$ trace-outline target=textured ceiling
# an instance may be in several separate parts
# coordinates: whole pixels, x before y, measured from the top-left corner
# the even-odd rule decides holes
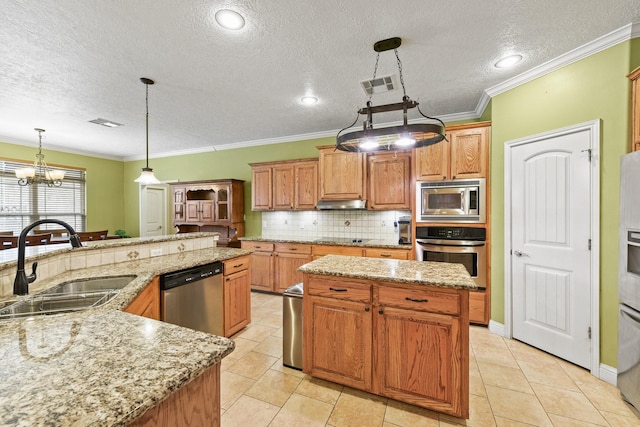
[[[264,1],[216,0],[2,0],[0,30],[0,141],[37,145],[36,127],[47,129],[44,147],[124,159],[145,157],[144,85],[138,79],[147,76],[157,82],[149,88],[150,156],[263,140],[331,134],[350,124],[367,99],[358,82],[372,77],[376,56],[372,46],[375,41],[396,36],[404,40],[398,52],[402,62],[407,95],[420,102],[423,113],[446,118],[473,117],[484,91],[633,22],[640,22],[640,0],[591,0],[481,1],[389,0],[311,1],[289,0]],[[215,11],[227,7],[242,12],[248,25],[235,33],[218,27],[213,18]],[[393,51],[381,53],[378,75],[398,73]],[[492,64],[509,53],[521,53],[525,59],[511,70],[497,69]],[[400,101],[401,90],[373,96],[374,105]],[[115,129],[88,122],[99,117],[125,124]],[[312,107],[302,106],[298,100],[307,93],[318,97],[320,101]]]

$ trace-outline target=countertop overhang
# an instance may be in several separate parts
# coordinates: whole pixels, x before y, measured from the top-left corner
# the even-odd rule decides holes
[[[302,266],[297,269],[303,273],[347,277],[357,279],[372,280],[449,288],[475,290],[477,286],[466,269],[462,264],[437,262],[400,260],[336,255],[326,255]]]

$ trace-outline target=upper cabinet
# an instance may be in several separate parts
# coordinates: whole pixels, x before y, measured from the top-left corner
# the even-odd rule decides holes
[[[319,199],[331,199],[335,200],[346,199],[356,199],[361,200],[366,198],[365,191],[366,186],[365,179],[365,154],[361,153],[353,153],[336,150],[334,146],[327,147],[318,147],[319,151],[319,170],[320,190]]]
[[[244,181],[232,179],[220,180],[185,182],[172,184],[173,202],[173,225],[181,232],[214,231],[220,233],[220,244],[224,245],[244,235],[244,194],[243,185]]]
[[[640,150],[640,67],[638,67],[627,77],[631,80],[632,90],[632,133],[631,150],[633,151]]]
[[[378,210],[409,210],[411,207],[410,191],[411,187],[411,152],[388,152],[368,155],[367,160],[368,194],[368,205],[369,209]]]
[[[318,159],[306,159],[302,160],[249,164],[252,168],[252,210],[257,211],[290,210],[307,210],[314,209],[317,201],[318,187]]]
[[[486,177],[488,172],[488,155],[490,126],[486,123],[477,123],[447,128],[447,140],[426,147],[422,147],[415,150],[416,180],[420,181],[431,180],[448,180]]]

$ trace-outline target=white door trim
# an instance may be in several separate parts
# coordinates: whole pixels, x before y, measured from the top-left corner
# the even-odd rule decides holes
[[[147,209],[145,192],[147,188],[153,188],[158,190],[162,190],[163,207],[165,207],[165,211],[163,216],[164,220],[164,224],[163,225],[168,235],[168,227],[167,220],[168,216],[166,212],[167,210],[168,199],[167,198],[168,188],[167,184],[162,183],[160,184],[155,184],[147,185],[139,184],[139,235],[144,238],[143,233],[146,234],[145,230],[146,208]]]
[[[600,335],[599,331],[600,317],[600,276],[599,269],[600,263],[599,244],[600,228],[600,191],[599,187],[600,179],[600,119],[590,121],[506,142],[504,146],[504,275],[504,331],[506,337],[512,338],[513,319],[512,302],[511,237],[511,175],[512,171],[511,158],[511,150],[518,146],[578,132],[588,131],[590,135],[591,163],[591,192],[590,196],[591,202],[591,243],[590,262],[592,282],[591,287],[591,374],[600,378]]]

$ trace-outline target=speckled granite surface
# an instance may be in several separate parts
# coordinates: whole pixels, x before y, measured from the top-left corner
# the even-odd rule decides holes
[[[233,351],[235,345],[231,340],[132,315],[121,311],[147,284],[156,275],[207,263],[212,261],[234,258],[251,252],[245,250],[225,248],[211,248],[68,272],[48,281],[51,286],[73,279],[133,274],[137,276],[118,296],[104,306],[76,313],[0,322],[0,425],[118,426],[129,423],[161,400]]]
[[[378,240],[368,240],[361,242],[348,242],[336,240],[330,238],[299,239],[285,238],[279,239],[255,237],[242,237],[238,240],[245,241],[260,241],[278,243],[299,243],[321,245],[343,246],[362,247],[374,247],[379,248],[400,249],[411,250],[411,245],[394,243]]]
[[[477,289],[476,285],[465,268],[462,264],[384,259],[335,255],[327,255],[316,260],[299,267],[298,271],[313,274],[339,276],[359,279],[384,281],[415,284],[460,289]]]

